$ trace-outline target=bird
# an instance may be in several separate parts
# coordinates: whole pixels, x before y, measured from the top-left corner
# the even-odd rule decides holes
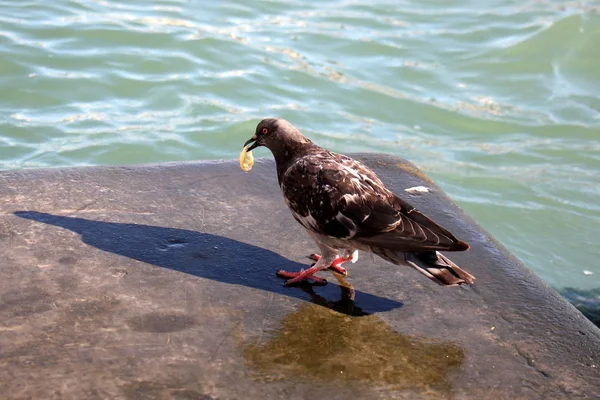
[[[314,274],[328,268],[346,276],[347,270],[341,265],[348,262],[355,263],[358,258],[358,251],[370,252],[394,264],[410,266],[441,286],[454,286],[475,283],[475,277],[455,264],[439,251],[454,252],[469,250],[469,246],[388,189],[375,173],[364,164],[348,156],[327,150],[314,143],[289,122],[280,118],[266,118],[258,123],[254,135],[244,143],[244,149],[250,151],[261,146],[268,148],[274,156],[278,181],[283,197],[295,220],[303,226],[316,244],[321,253],[308,256],[316,262],[308,268],[295,272],[279,270],[275,273],[286,280],[284,285],[291,285],[313,281],[317,284],[327,284],[326,280]]]

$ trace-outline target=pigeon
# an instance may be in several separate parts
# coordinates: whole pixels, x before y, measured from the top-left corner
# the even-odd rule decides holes
[[[257,125],[255,133],[243,146],[249,151],[261,146],[267,147],[273,154],[276,164],[278,181],[285,201],[296,220],[305,228],[320,250],[320,255],[313,254],[309,257],[316,261],[310,268],[296,272],[280,270],[275,273],[286,280],[285,285],[301,283],[311,280],[325,285],[326,280],[314,274],[329,268],[344,275],[348,274],[342,263],[358,261],[358,250],[372,253],[394,264],[410,266],[442,286],[452,286],[475,283],[475,277],[459,267],[438,251],[466,251],[469,246],[386,188],[374,172],[362,163],[347,156],[329,151],[316,145],[288,121],[278,118],[265,118]]]

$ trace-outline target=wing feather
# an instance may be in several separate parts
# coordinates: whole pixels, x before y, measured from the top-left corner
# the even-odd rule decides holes
[[[459,241],[448,231],[437,224],[388,190],[372,170],[349,157],[325,151],[301,157],[285,171],[282,177],[282,189],[287,202],[298,220],[304,227],[317,233],[337,238],[356,240],[366,245],[384,247],[400,251],[465,250],[469,246]]]

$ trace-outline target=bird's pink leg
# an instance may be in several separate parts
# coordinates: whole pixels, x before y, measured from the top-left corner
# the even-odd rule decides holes
[[[288,279],[285,283],[286,286],[310,279],[314,280],[317,283],[324,284],[328,282],[324,279],[313,275],[317,272],[323,269],[314,265],[305,271],[304,269],[298,272],[290,272],[282,270],[275,271],[279,277],[288,278]]]
[[[335,250],[323,245],[324,246],[319,246],[324,256],[319,258],[319,260],[308,269],[296,273],[280,270],[276,272],[278,276],[290,279],[285,282],[286,286],[310,279],[318,283],[324,284],[328,283],[325,279],[314,276],[315,273],[328,268],[335,260],[337,256]]]
[[[341,265],[344,263],[353,260],[353,253],[343,255],[342,256],[338,256],[331,264],[328,268],[333,270],[345,276],[348,274],[346,269]],[[312,254],[308,257],[311,259],[317,261],[322,257],[317,254]]]

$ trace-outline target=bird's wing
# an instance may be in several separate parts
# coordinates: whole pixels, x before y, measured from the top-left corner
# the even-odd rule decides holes
[[[300,158],[283,174],[282,188],[286,202],[299,222],[306,228],[320,234],[338,238],[356,240],[367,245],[389,248],[400,251],[454,250],[467,249],[467,245],[457,240],[451,233],[434,222],[388,190],[372,170],[364,165],[346,156],[324,151]]]

